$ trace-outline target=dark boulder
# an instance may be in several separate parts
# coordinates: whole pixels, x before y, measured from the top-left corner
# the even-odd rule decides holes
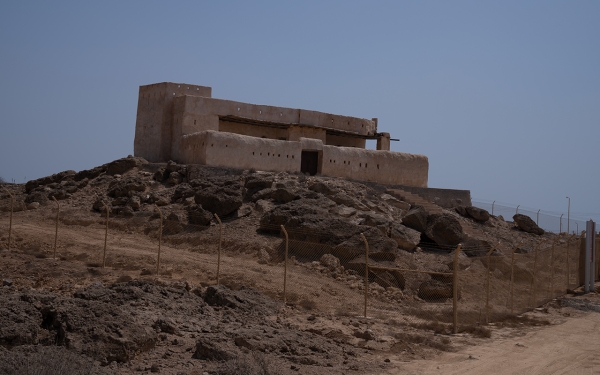
[[[49,193],[48,198],[50,199],[54,198],[57,200],[63,200],[71,197],[71,194],[67,193],[67,191],[63,189],[56,189]]]
[[[166,172],[165,168],[160,168],[155,172],[152,179],[158,182],[163,182],[166,178],[167,173]]]
[[[469,206],[465,208],[465,209],[469,216],[473,218],[474,220],[482,222],[488,221],[490,217],[490,214],[484,209],[472,206]]]
[[[259,190],[270,188],[272,187],[274,179],[272,177],[252,176],[248,176],[246,179],[245,185],[246,189],[251,190],[255,190],[255,192]]]
[[[182,183],[176,188],[171,198],[172,203],[179,201],[178,200],[187,198],[192,197],[195,195],[195,190],[187,183]]]
[[[432,240],[438,245],[444,247],[456,246],[461,242],[464,236],[462,227],[458,219],[450,214],[443,213],[441,214],[433,214],[428,217],[425,233],[428,238]]]
[[[276,202],[283,203],[287,203],[292,201],[298,198],[298,196],[293,192],[288,189],[284,188],[278,188],[273,191],[272,191],[270,195],[272,199]]]
[[[390,238],[397,242],[398,248],[409,251],[413,250],[417,247],[421,240],[421,233],[404,225],[400,224],[397,224],[392,226],[390,234]]]
[[[515,214],[513,217],[514,222],[515,222],[519,229],[526,232],[538,235],[542,235],[546,232],[536,224],[529,216],[521,214]]]
[[[203,209],[202,206],[194,204],[187,207],[188,217],[188,223],[195,225],[208,226],[213,218],[213,214]]]
[[[428,214],[424,208],[420,206],[417,206],[408,211],[408,212],[402,219],[402,224],[408,227],[418,231],[422,233],[426,230],[427,226],[427,222]]]
[[[330,195],[335,194],[335,190],[331,188],[328,184],[318,181],[311,184],[308,188],[308,189],[325,195]]]
[[[468,217],[468,214],[465,206],[460,206],[460,205],[455,207],[455,211],[460,215],[464,217]]]
[[[108,191],[108,195],[115,198],[129,196],[129,192],[142,192],[146,189],[146,185],[141,179],[136,177],[131,176],[122,179],[113,181],[109,185]]]
[[[203,207],[204,209],[216,214],[220,217],[223,217],[236,211],[243,204],[241,187],[229,186],[212,186],[207,188],[197,191],[194,197],[195,202]]]
[[[44,205],[48,204],[48,194],[41,191],[35,191],[31,193],[25,198],[25,203],[31,203],[36,202],[40,204],[40,205]]]
[[[102,203],[103,202],[106,204],[109,209],[109,213],[111,209],[111,204],[108,198],[106,197],[101,196],[96,199],[93,204],[92,209],[97,212],[106,213],[106,209]]]
[[[183,176],[178,172],[172,172],[171,174],[170,172],[168,179],[167,178],[167,183],[172,186],[177,185],[183,181]]]
[[[122,158],[106,164],[106,172],[108,175],[123,174],[128,171],[134,168],[142,165],[147,163],[147,161],[141,158],[137,157],[128,157],[126,158]]]
[[[106,171],[106,166],[100,166],[87,170],[83,170],[73,175],[73,179],[76,181],[81,181],[86,179],[90,180],[94,179],[99,176]]]
[[[358,213],[358,217],[363,219],[361,224],[373,227],[383,226],[388,227],[390,224],[390,220],[385,216],[371,211],[363,212],[359,214]]]

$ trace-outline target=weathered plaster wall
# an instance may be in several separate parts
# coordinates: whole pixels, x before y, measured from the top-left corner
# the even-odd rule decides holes
[[[204,131],[183,136],[182,145],[182,163],[207,165],[241,169],[253,169],[278,172],[282,171],[293,172],[300,171],[301,155],[302,150],[320,151],[320,164],[319,171],[322,175],[334,177],[343,177],[386,184],[427,187],[428,160],[425,156],[419,155],[323,145],[319,139],[301,138],[299,142],[275,140],[213,131]]]
[[[346,147],[365,148],[366,146],[366,139],[357,138],[327,134],[325,145],[329,145]]]
[[[260,126],[224,121],[219,121],[219,126],[218,130],[222,132],[226,132],[238,134],[243,135],[247,135],[260,138],[264,138],[280,140],[287,140],[287,130],[285,129],[265,126]]]
[[[202,164],[220,167],[243,169],[253,169],[268,171],[280,172],[284,171],[293,172],[300,170],[300,161],[302,147],[300,142],[292,142],[253,137],[229,133],[210,131],[205,131],[184,136],[183,147],[183,163],[194,164]]]
[[[375,135],[377,128],[377,119],[370,120],[297,109],[251,104],[211,98],[211,89],[207,87],[170,83],[162,83],[140,87],[134,153],[152,162],[159,162],[171,159],[182,163],[199,164],[231,168],[294,172],[300,170],[302,150],[318,151],[318,173],[328,176],[399,185],[427,187],[428,161],[426,156],[364,149],[366,141],[363,139],[326,134],[325,128],[354,132],[363,135]],[[292,125],[287,130],[279,128],[241,124],[220,120],[220,116],[234,116],[283,124],[304,124],[309,126]],[[389,135],[378,141],[378,148],[389,148]]]
[[[363,135],[374,134],[377,130],[375,121],[338,115],[329,114],[313,111],[263,105],[250,104],[227,100],[202,97],[186,96],[186,102],[185,109],[191,116],[201,115],[237,116],[257,120],[275,122],[287,124],[299,123],[304,124],[354,132]]]
[[[320,140],[325,143],[326,137],[326,133],[325,129],[303,126],[292,126],[287,129],[287,139],[290,141],[298,141],[302,138],[311,138]]]
[[[173,103],[176,98],[188,94],[199,95],[211,97],[211,88],[202,86],[172,83],[159,83],[139,87],[138,105],[136,123],[136,129],[134,143],[134,155],[143,157],[149,161],[154,162],[165,161],[171,159],[171,149],[173,141],[172,135],[173,109]]]
[[[332,146],[323,146],[323,155],[322,174],[333,177],[345,177],[358,180],[371,181],[386,184],[392,184],[427,187],[428,179],[428,160],[427,156],[403,153]]]

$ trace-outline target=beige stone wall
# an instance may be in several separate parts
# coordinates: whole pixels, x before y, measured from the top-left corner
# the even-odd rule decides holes
[[[341,136],[328,134],[326,138],[325,144],[328,145],[346,147],[352,147],[365,149],[366,145],[366,141],[365,139],[350,137]]]
[[[214,131],[204,131],[183,136],[183,163],[198,164],[241,169],[253,169],[278,172],[282,171],[293,172],[300,171],[301,155],[302,150],[320,151],[321,159],[320,174],[332,177],[341,177],[387,184],[423,187],[427,187],[428,159],[424,156],[393,152],[331,146],[323,145],[319,139],[301,138],[300,142],[274,140]]]
[[[428,160],[426,156],[395,152],[330,146],[323,146],[322,174],[333,177],[345,177],[358,180],[378,182],[385,184],[392,184],[423,187],[427,187],[428,179]]]
[[[153,85],[140,86],[139,92],[134,145],[134,155],[143,157],[152,162],[168,161],[172,156],[172,144],[180,142],[179,137],[173,138],[172,126],[174,113],[174,103],[175,99],[184,95],[197,95],[211,97],[211,88],[202,86],[172,83],[158,83]]]
[[[325,129],[303,126],[292,126],[287,129],[287,139],[290,141],[298,141],[302,138],[311,138],[320,140],[325,143],[326,137],[326,133]]]
[[[170,83],[162,83],[140,87],[134,146],[134,153],[152,162],[166,161],[171,159],[181,163],[198,164],[234,168],[293,172],[300,171],[302,149],[317,151],[319,156],[319,173],[330,177],[342,177],[398,185],[426,187],[428,175],[428,160],[425,156],[377,150],[365,150],[366,139],[326,134],[325,128],[343,130],[371,136],[377,132],[377,119],[370,120],[297,109],[251,104],[211,98],[211,89],[207,87]],[[249,125],[219,120],[224,116],[236,116],[256,120],[291,125],[288,129],[273,127]],[[378,141],[378,148],[389,148],[389,134]],[[313,126],[300,126],[291,124],[304,124]]]
[[[300,170],[300,160],[302,147],[300,142],[292,142],[253,137],[229,133],[210,131],[205,131],[184,136],[183,147],[183,163],[194,164],[201,164],[220,167],[243,169],[252,169],[279,172],[294,172]]]
[[[371,120],[298,109],[252,104],[220,99],[201,97],[186,96],[186,102],[185,109],[191,116],[201,115],[237,116],[257,120],[275,122],[286,124],[304,124],[354,132],[363,135],[374,135],[377,129],[375,121]]]
[[[261,138],[265,138],[279,140],[287,140],[287,130],[285,129],[265,126],[260,126],[224,121],[220,120],[219,123],[219,131],[251,136]]]

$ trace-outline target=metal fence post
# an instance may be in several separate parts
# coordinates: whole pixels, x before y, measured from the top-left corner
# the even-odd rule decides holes
[[[573,234],[567,238],[566,258],[567,271],[566,274],[566,288],[568,292],[568,290],[570,286],[570,243],[572,239],[577,235]]]
[[[7,250],[10,250],[11,241],[12,231],[12,221],[14,206],[14,197],[10,192],[8,189],[4,188],[4,189],[9,195],[11,199],[10,214],[9,224],[9,228],[8,241]]]
[[[54,196],[53,195],[53,199],[57,205],[56,223],[55,226],[55,236],[54,247],[53,258],[56,260],[57,245],[58,231],[59,220],[60,206],[59,202],[58,202]]]
[[[513,250],[512,252],[511,265],[511,279],[510,284],[511,282],[510,293],[510,302],[511,316],[514,312],[514,271],[515,253],[516,251],[523,242],[522,240]]]
[[[158,249],[157,266],[156,273],[157,277],[159,274],[160,264],[161,244],[162,239],[163,219],[163,215],[161,211],[157,205],[155,205],[156,209],[159,213],[160,217],[159,234]]]
[[[499,243],[491,249],[490,250],[487,254],[487,273],[486,294],[486,324],[490,323],[489,322],[489,306],[490,284],[490,275],[491,259],[491,255],[492,253],[496,248],[499,244]]]
[[[286,303],[286,298],[287,276],[287,268],[288,258],[289,240],[288,233],[285,229],[283,225],[280,225],[281,229],[285,236],[285,243],[284,264],[284,275],[283,292],[283,296],[284,306]]]
[[[109,210],[108,206],[103,202],[105,201],[101,201],[106,211],[106,215],[105,232],[105,239],[104,244],[103,257],[102,268],[105,268],[106,259],[107,241],[108,230],[109,218]]]
[[[365,283],[364,304],[364,316],[366,319],[367,315],[368,291],[369,286],[368,282],[369,266],[369,247],[368,242],[365,237],[363,233],[361,233],[361,237],[363,241],[365,244]]]
[[[554,290],[554,253],[555,245],[558,241],[562,235],[562,233],[560,233],[553,242],[552,244],[551,253],[551,262],[550,266],[551,270],[550,294],[550,298],[552,299],[554,295],[555,291]]]
[[[215,218],[219,224],[219,242],[218,247],[217,268],[216,281],[217,285],[218,285],[220,281],[220,261],[221,257],[222,237],[222,223],[218,215],[215,212],[214,216]]]
[[[455,251],[453,262],[453,329],[454,335],[458,333],[458,302],[457,304],[458,298],[458,258],[460,250],[462,245],[459,244]]]
[[[535,306],[537,302],[536,297],[536,277],[537,259],[538,249],[546,240],[544,239],[535,247],[534,252],[534,264],[532,282],[532,294],[533,300],[532,307],[536,307]]]

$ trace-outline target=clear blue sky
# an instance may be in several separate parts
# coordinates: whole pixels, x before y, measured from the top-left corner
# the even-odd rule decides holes
[[[138,89],[140,85],[169,81],[213,86],[213,96],[247,102],[311,109],[366,118],[379,117],[379,130],[389,132],[401,141],[393,143],[393,150],[428,155],[430,164],[429,186],[472,190],[472,197],[567,213],[567,195],[571,197],[571,214],[600,219],[600,2],[596,1],[363,1],[241,2],[159,1],[3,1],[0,5],[0,177],[19,182],[69,169],[84,170],[132,153]]]

